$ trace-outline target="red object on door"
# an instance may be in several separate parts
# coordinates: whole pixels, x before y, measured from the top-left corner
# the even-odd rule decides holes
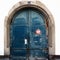
[[[37,29],[36,32],[36,34],[40,35],[41,34],[41,30],[39,29]]]

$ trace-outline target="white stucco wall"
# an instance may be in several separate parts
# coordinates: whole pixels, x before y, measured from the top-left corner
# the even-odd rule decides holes
[[[56,29],[55,34],[56,32],[55,39],[56,39],[55,42],[55,53],[56,55],[60,55],[60,14],[59,16],[60,12],[60,7],[59,9],[60,5],[60,1],[58,0],[39,0],[46,5],[46,6],[51,12],[54,18],[55,22],[55,29],[56,27],[55,31]],[[20,1],[22,0],[0,0],[0,55],[4,55],[4,22],[5,16],[7,16],[9,11],[13,6],[15,4]],[[34,0],[34,1],[35,1],[36,0]]]

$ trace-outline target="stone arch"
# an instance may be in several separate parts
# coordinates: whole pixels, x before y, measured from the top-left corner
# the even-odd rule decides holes
[[[5,22],[4,26],[5,28],[4,29],[4,33],[5,31],[4,36],[5,37],[4,40],[5,38],[4,42],[5,40],[4,45],[4,55],[10,55],[10,43],[9,32],[9,28],[11,20],[14,14],[19,10],[26,7],[32,7],[37,9],[43,12],[43,13],[48,21],[48,25],[49,29],[48,27],[49,39],[49,54],[51,55],[55,55],[55,25],[53,17],[51,13],[46,7],[46,6],[39,1],[33,2],[35,1],[22,1],[20,2],[19,2],[13,6],[11,10],[9,11],[8,16],[6,16],[5,20],[4,24]]]

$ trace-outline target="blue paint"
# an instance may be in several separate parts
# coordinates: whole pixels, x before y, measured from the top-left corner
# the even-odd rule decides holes
[[[46,28],[44,16],[40,13],[39,13],[36,11],[32,9],[28,9],[26,10],[18,11],[14,16],[12,20],[12,22],[10,26],[10,36],[11,40],[10,45],[10,55],[15,56],[25,57],[26,58],[28,54],[33,57],[37,56],[38,57],[48,57],[48,50],[44,50],[47,49],[48,49],[48,38],[45,37],[47,37],[46,34]],[[38,35],[35,33],[38,28],[41,32],[41,33],[42,34]],[[25,44],[25,39],[27,39],[27,44]],[[30,48],[29,49],[29,50],[26,49]],[[22,59],[25,60],[27,59]]]

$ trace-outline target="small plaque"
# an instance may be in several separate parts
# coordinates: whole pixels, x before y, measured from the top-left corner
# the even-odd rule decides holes
[[[25,44],[27,44],[27,39],[25,39]]]

